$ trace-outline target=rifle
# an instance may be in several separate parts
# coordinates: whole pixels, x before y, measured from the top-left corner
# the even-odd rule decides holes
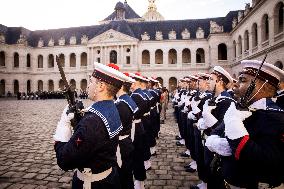
[[[70,85],[68,84],[62,65],[61,65],[59,57],[56,54],[56,60],[59,71],[64,84],[65,88],[63,91],[66,98],[67,99],[69,108],[66,113],[68,114],[70,113],[74,113],[74,117],[71,121],[71,126],[73,127],[74,131],[77,124],[78,124],[82,117],[83,116],[81,110],[84,109],[84,106],[81,100],[76,100],[75,95],[75,90],[72,90]]]
[[[261,69],[267,57],[268,51],[267,51],[263,60],[259,68],[258,69],[256,74],[254,78],[251,82],[244,96],[241,98],[240,105],[243,108],[247,108],[248,106],[249,101],[253,91],[254,91],[254,90],[256,86],[256,82],[257,76],[258,76]]]

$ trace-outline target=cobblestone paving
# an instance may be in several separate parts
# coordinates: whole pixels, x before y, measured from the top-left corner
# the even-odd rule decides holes
[[[63,172],[57,165],[53,145],[52,135],[55,130],[56,124],[66,104],[65,100],[48,100],[32,101],[0,100],[0,189],[20,189],[71,188],[72,172]],[[195,174],[185,173],[183,168],[184,164],[190,161],[190,159],[180,158],[178,154],[185,149],[176,146],[174,139],[177,127],[173,120],[172,113],[172,108],[168,112],[168,117],[166,124],[162,125],[160,138],[158,141],[158,148],[157,156],[152,157],[152,169],[147,172],[148,178],[146,184],[148,189],[178,189],[189,188],[189,185],[197,182],[198,178]],[[91,102],[87,100],[83,102],[85,106],[89,105]]]

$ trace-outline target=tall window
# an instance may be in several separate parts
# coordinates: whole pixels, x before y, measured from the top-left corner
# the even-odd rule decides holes
[[[200,48],[198,48],[196,52],[196,63],[205,63],[205,56],[204,49]]]
[[[239,56],[242,55],[242,38],[243,37],[239,36],[238,41],[238,54]]]
[[[191,53],[190,49],[186,48],[187,49],[183,49],[182,54],[182,63],[191,63]]]
[[[114,50],[113,49],[110,53],[110,62],[116,64],[117,64],[117,52]]]
[[[83,52],[81,55],[81,66],[87,66],[87,53]]]
[[[54,55],[53,54],[49,54],[48,59],[48,68],[53,68],[54,66]]]
[[[236,58],[237,54],[237,47],[235,39],[233,42],[233,57]]]
[[[155,64],[163,64],[163,51],[161,49],[157,49],[159,50],[156,50],[155,55]]]
[[[247,29],[244,34],[244,49],[245,51],[249,50],[249,33]]]
[[[174,49],[170,49],[168,55],[168,64],[176,64],[177,62],[177,51]]]
[[[27,54],[26,64],[28,65],[26,65],[29,69],[31,66],[31,58],[30,54]]]
[[[4,51],[1,51],[0,54],[0,66],[5,66],[5,55]]]
[[[75,53],[72,53],[70,56],[70,67],[76,67],[76,57]]]
[[[275,23],[274,21],[275,29],[275,34],[277,34],[283,32],[283,19],[284,15],[283,11],[284,7],[284,3],[283,2],[279,2],[276,6],[274,10],[274,15],[275,15],[274,19]]]
[[[265,14],[262,18],[262,25],[261,30],[262,28],[261,32],[262,30],[262,42],[267,41],[269,38],[269,19],[267,14]]]
[[[148,50],[143,50],[142,53],[142,64],[150,64],[150,54]]]
[[[38,55],[38,68],[43,68],[43,56],[42,55]]]
[[[14,53],[14,67],[17,68],[19,67],[19,54],[18,53]]]
[[[227,60],[227,48],[226,44],[222,43],[218,45],[218,60]]]
[[[258,44],[258,27],[256,23],[255,22],[252,26],[252,47],[256,47]]]

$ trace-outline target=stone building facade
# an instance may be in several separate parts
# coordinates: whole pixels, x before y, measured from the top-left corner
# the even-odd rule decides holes
[[[204,19],[174,20],[164,20],[163,16],[156,10],[155,1],[151,0],[147,11],[142,18],[125,2],[118,2],[113,13],[97,25],[92,26],[62,29],[31,31],[21,27],[8,27],[0,24],[0,95],[7,94],[8,90],[12,93],[42,90],[51,91],[64,87],[56,63],[56,54],[63,63],[68,81],[78,89],[85,90],[88,83],[88,76],[92,73],[94,60],[105,64],[112,62],[118,64],[122,71],[133,72],[138,71],[147,76],[156,76],[166,88],[174,89],[178,79],[184,76],[201,72],[209,72],[216,64],[225,68],[236,78],[240,69],[240,61],[244,59],[257,59],[262,60],[266,51],[270,51],[266,61],[283,69],[284,57],[284,51],[283,0],[253,0],[251,5],[247,4],[244,10],[236,11],[231,11],[224,17]]]

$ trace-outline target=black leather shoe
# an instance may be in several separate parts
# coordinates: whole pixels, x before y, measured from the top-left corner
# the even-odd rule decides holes
[[[176,143],[177,146],[184,146],[184,144],[181,144],[178,140]]]
[[[176,136],[175,138],[176,140],[180,140],[183,139],[179,136]]]
[[[196,172],[196,169],[194,169],[190,167],[188,168],[184,171],[192,173]]]
[[[180,156],[183,157],[190,157],[190,155],[189,155],[184,152],[180,153]]]
[[[188,164],[183,167],[186,169],[187,169],[191,167],[190,164]]]
[[[191,184],[190,189],[198,189],[200,188],[196,185],[192,185]]]

